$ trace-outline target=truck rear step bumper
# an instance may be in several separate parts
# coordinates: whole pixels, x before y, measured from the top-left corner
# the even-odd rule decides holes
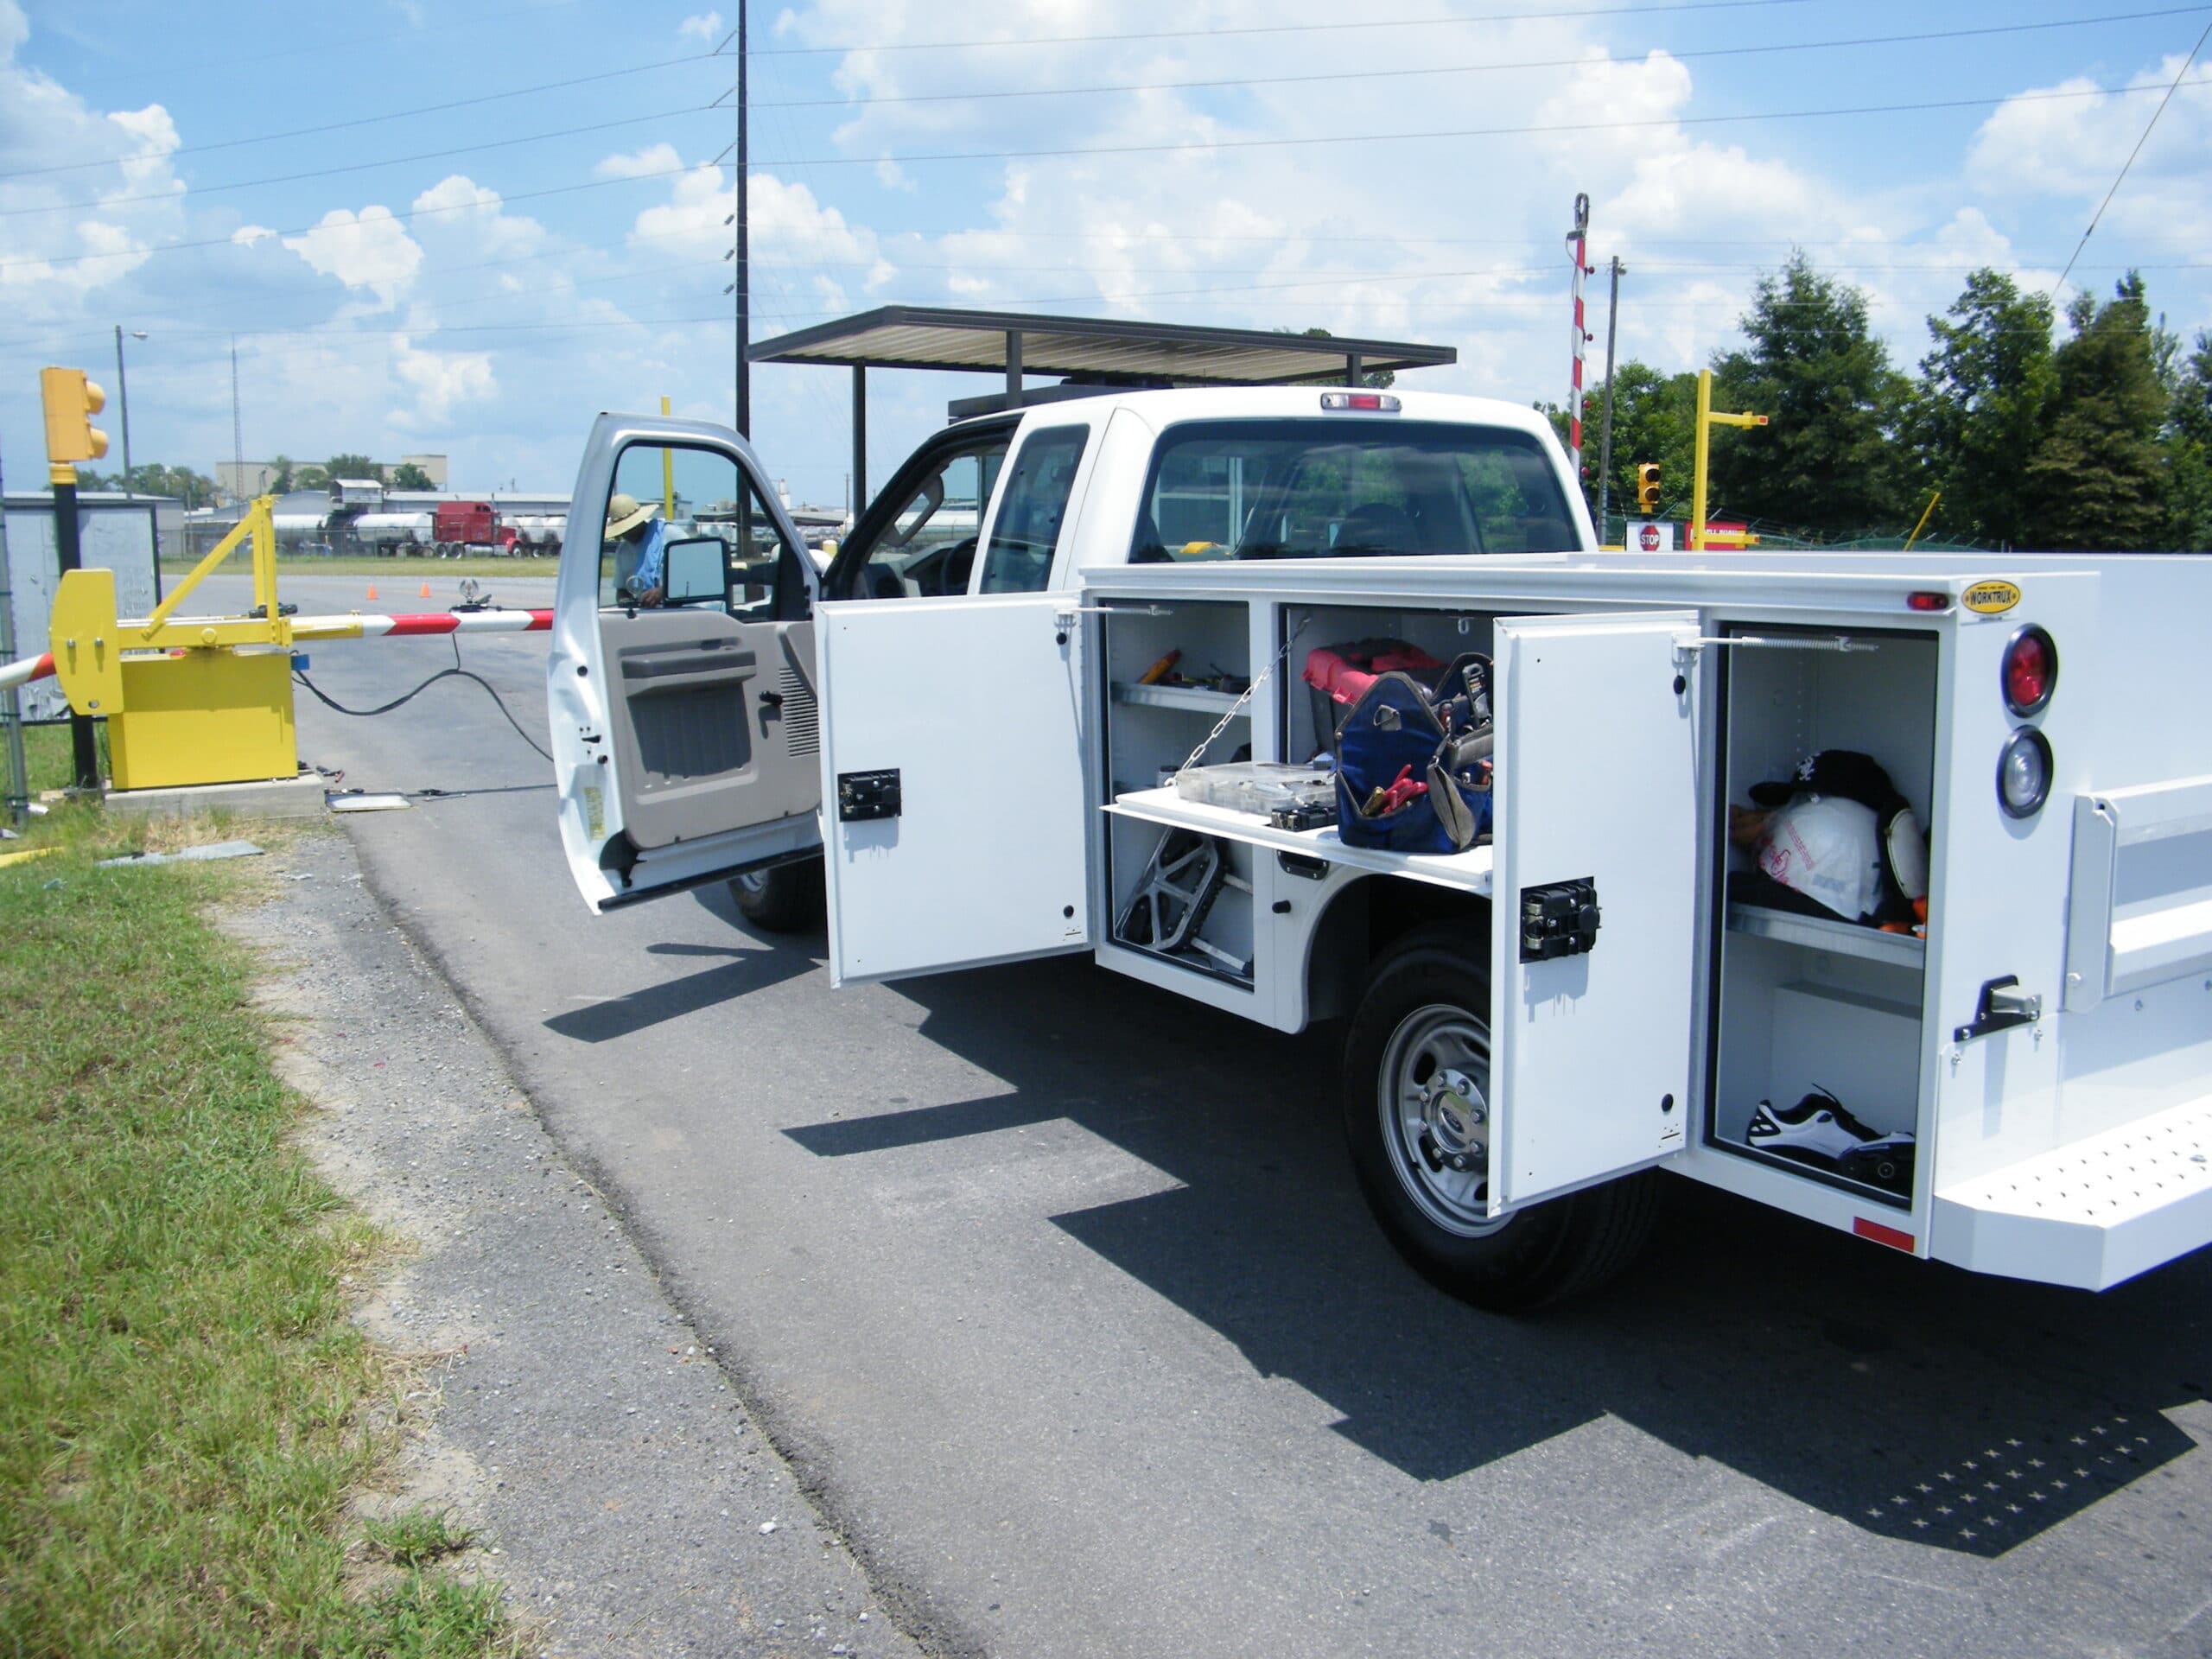
[[[1934,1195],[1930,1255],[1968,1269],[2066,1286],[2103,1290],[2212,1242],[2212,1096],[2206,1096],[1942,1191]]]

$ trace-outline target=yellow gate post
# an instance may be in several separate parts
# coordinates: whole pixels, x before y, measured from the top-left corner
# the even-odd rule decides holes
[[[277,603],[273,498],[264,496],[143,622],[123,623],[117,617],[112,572],[76,569],[64,574],[51,611],[51,644],[57,677],[74,711],[108,719],[111,782],[118,791],[292,778],[298,772],[291,681],[292,626]],[[256,605],[246,617],[175,617],[180,602],[242,542],[250,537]]]
[[[1709,428],[1715,423],[1743,428],[1763,427],[1770,423],[1768,416],[1713,411],[1711,405],[1713,372],[1702,370],[1697,379],[1692,517],[1690,527],[1690,546],[1693,550],[1705,550],[1707,545],[1707,518]],[[1757,537],[1729,536],[1731,545],[1755,544]]]

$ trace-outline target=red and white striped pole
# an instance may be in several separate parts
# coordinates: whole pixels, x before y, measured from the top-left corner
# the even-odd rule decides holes
[[[292,638],[296,642],[326,639],[549,631],[555,613],[550,609],[488,608],[483,610],[396,615],[356,613],[289,618]],[[0,690],[13,689],[55,672],[51,652],[0,665]]]
[[[1589,217],[1589,199],[1586,194],[1577,194],[1574,206],[1575,223],[1567,239],[1573,262],[1573,361],[1571,396],[1568,409],[1568,460],[1579,489],[1582,482],[1582,425],[1586,346],[1592,338],[1586,325],[1585,279],[1589,273],[1586,259],[1586,236]]]

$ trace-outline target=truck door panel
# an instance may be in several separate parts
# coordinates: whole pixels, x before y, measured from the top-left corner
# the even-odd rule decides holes
[[[1492,1179],[1488,1198],[1493,1215],[1655,1162],[1685,1147],[1690,1106],[1699,809],[1695,651],[1676,652],[1698,635],[1694,613],[1500,619],[1496,632],[1498,800],[1494,846]]]
[[[833,982],[878,980],[1090,948],[1087,809],[1080,713],[1082,632],[1066,599],[1044,594],[829,604],[822,607],[817,639],[823,726],[822,766]]]
[[[818,842],[810,568],[795,531],[741,439],[710,424],[604,415],[588,446],[572,505],[556,598],[547,681],[560,826],[573,878],[596,910],[713,880],[800,854]],[[630,535],[606,538],[611,505],[625,498]]]

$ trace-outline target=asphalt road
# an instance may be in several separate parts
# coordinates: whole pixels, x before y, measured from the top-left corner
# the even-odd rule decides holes
[[[1678,1183],[1653,1250],[1630,1276],[1596,1300],[1527,1322],[1480,1315],[1431,1291],[1389,1253],[1355,1194],[1335,1125],[1333,1033],[1285,1040],[1068,959],[832,994],[819,941],[753,938],[717,890],[592,918],[571,893],[554,831],[549,772],[472,684],[448,680],[390,716],[348,721],[300,698],[301,751],[369,789],[448,791],[411,810],[348,820],[373,885],[469,1000],[569,1155],[590,1171],[898,1616],[931,1646],[1007,1656],[1764,1653],[2208,1655],[2212,1636],[2212,1251],[2099,1297],[1965,1276]],[[315,646],[313,677],[345,702],[380,702],[452,659],[444,640]],[[542,639],[472,639],[463,652],[543,741]],[[365,607],[360,581],[288,581],[303,609]],[[492,582],[508,603],[550,602],[550,584]]]

